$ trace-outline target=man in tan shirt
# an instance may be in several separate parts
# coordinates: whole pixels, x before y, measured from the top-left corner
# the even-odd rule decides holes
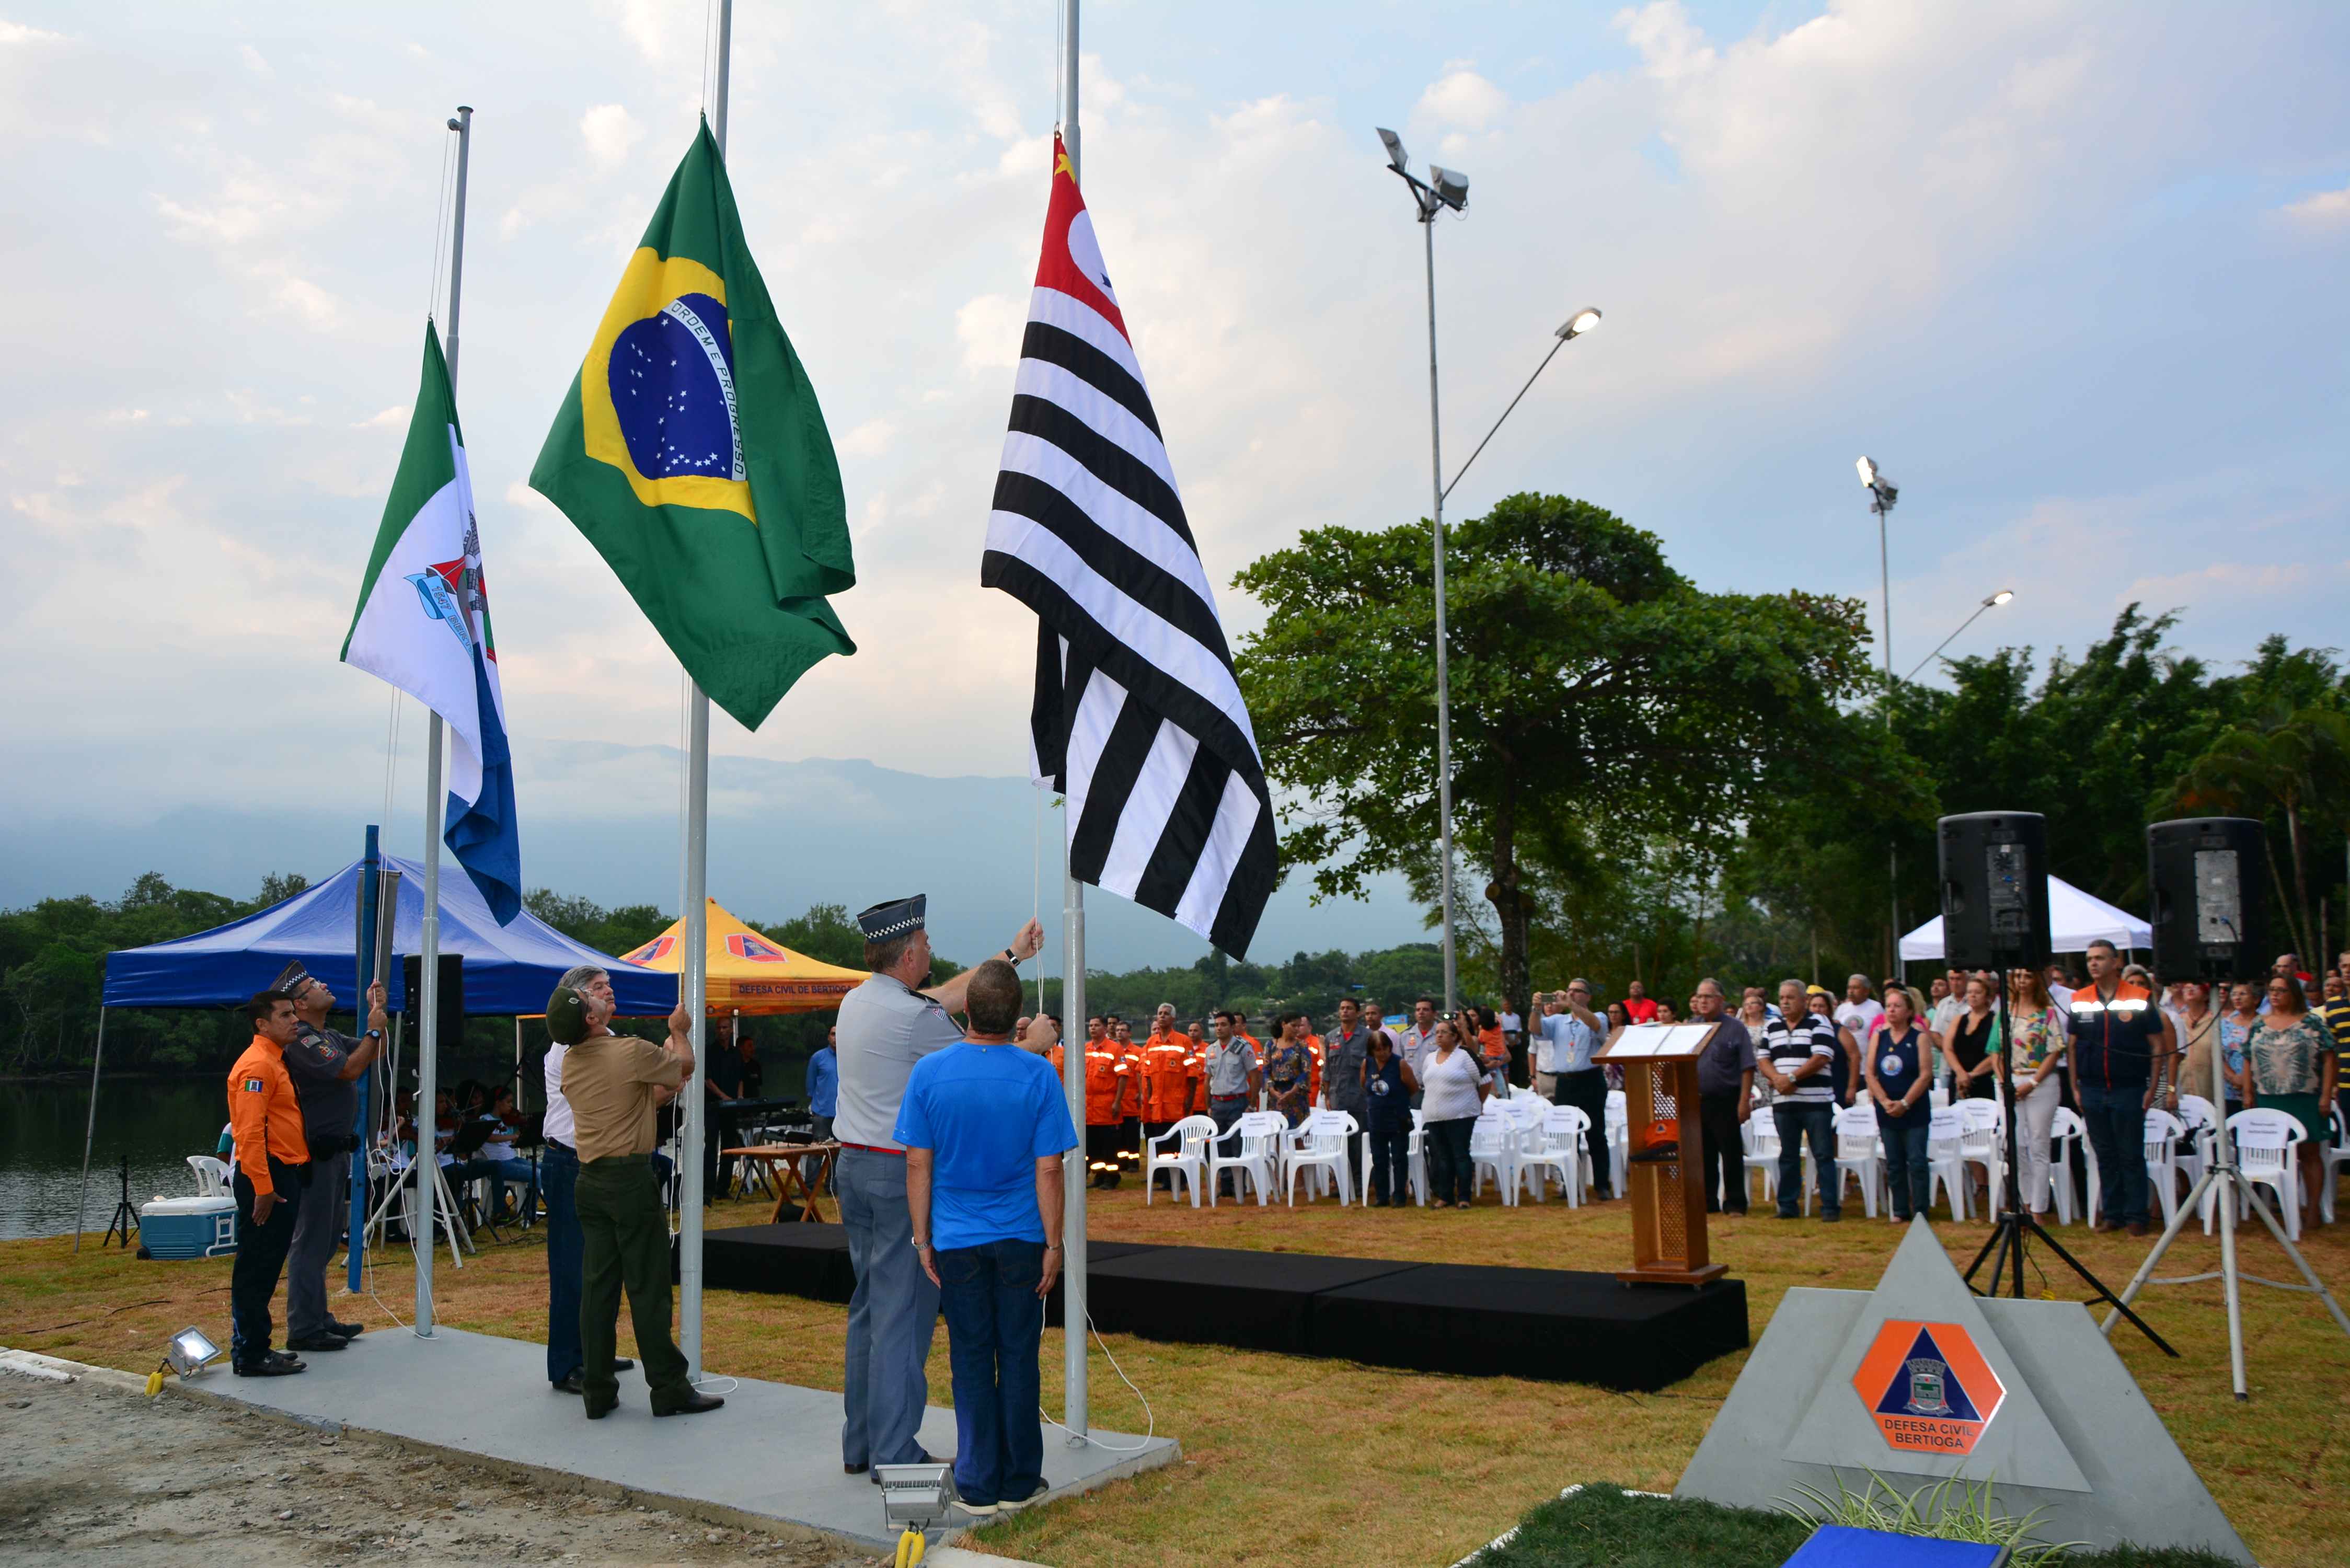
[[[611,1033],[614,999],[608,976],[597,973],[577,987],[558,987],[547,1002],[546,1023],[551,1035],[567,1047],[562,1067],[562,1092],[572,1112],[578,1171],[575,1199],[584,1243],[580,1314],[584,1407],[588,1419],[599,1419],[617,1407],[616,1345],[619,1302],[625,1288],[654,1416],[698,1413],[719,1408],[723,1399],[698,1393],[688,1380],[688,1364],[671,1338],[670,1249],[667,1221],[650,1160],[656,1140],[656,1111],[674,1096],[694,1070],[689,1013],[681,1002],[670,1018],[666,1046]]]

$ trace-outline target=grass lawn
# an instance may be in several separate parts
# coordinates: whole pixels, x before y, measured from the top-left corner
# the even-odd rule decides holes
[[[1458,1378],[1109,1335],[1108,1349],[1152,1402],[1158,1432],[1180,1438],[1186,1461],[990,1527],[969,1544],[1051,1564],[1149,1568],[1159,1564],[1451,1564],[1575,1481],[1669,1491],[1746,1358],[1730,1355],[1655,1396],[1505,1378]],[[2259,1561],[2272,1568],[2322,1568],[2350,1562],[2350,1343],[2312,1298],[2247,1286],[2245,1308],[2251,1405],[2237,1406],[2229,1388],[2225,1316],[2217,1283],[2151,1291],[2147,1317],[2184,1355],[2174,1363],[2120,1324],[2114,1344]],[[1422,1261],[1609,1270],[1629,1259],[1628,1214],[1622,1204],[1447,1212],[1151,1205],[1132,1187],[1095,1196],[1090,1230],[1096,1237]],[[166,1334],[192,1321],[225,1344],[227,1262],[160,1263],[46,1240],[0,1243],[0,1343],[145,1373]],[[1899,1232],[1855,1214],[1843,1224],[1733,1218],[1714,1227],[1714,1254],[1746,1282],[1756,1337],[1789,1286],[1873,1287]],[[837,1389],[845,1308],[785,1297],[711,1292],[705,1316],[706,1359],[712,1371]],[[537,1232],[438,1275],[439,1317],[453,1326],[536,1341],[545,1337],[543,1243]],[[1092,1362],[1093,1422],[1101,1428],[1140,1433],[1144,1412],[1097,1352]],[[2069,1228],[2062,1241],[2118,1289],[2147,1245]],[[377,1272],[371,1325],[406,1320],[414,1292],[404,1248]],[[2337,1295],[2350,1295],[2350,1227],[2313,1232],[2303,1250]],[[2166,1274],[2216,1269],[2217,1247],[2192,1228],[2166,1261]],[[2291,1265],[2264,1236],[2244,1241],[2244,1268],[2272,1279],[2291,1276]],[[1981,1221],[1937,1228],[1962,1268],[1986,1234]],[[1059,1413],[1062,1336],[1048,1330],[1044,1353],[1045,1401]],[[765,1204],[728,1204],[714,1212],[712,1226],[761,1222]],[[944,1333],[929,1366],[933,1403],[949,1402]],[[2053,1258],[2034,1253],[2054,1297],[2082,1297]]]

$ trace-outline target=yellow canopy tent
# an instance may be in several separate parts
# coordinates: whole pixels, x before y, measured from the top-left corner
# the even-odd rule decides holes
[[[708,967],[706,1006],[708,1013],[778,1014],[835,1009],[846,994],[868,978],[868,972],[828,965],[787,949],[752,929],[711,899],[706,915]],[[681,971],[682,919],[651,941],[623,957],[625,961],[672,973]]]

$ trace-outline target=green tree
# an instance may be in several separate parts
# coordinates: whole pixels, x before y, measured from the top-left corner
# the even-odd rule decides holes
[[[1656,835],[1718,858],[1743,820],[1807,771],[1849,772],[1871,764],[1896,801],[1915,804],[1914,770],[1839,706],[1867,685],[1865,621],[1857,602],[1801,592],[1772,596],[1702,593],[1669,566],[1658,539],[1586,502],[1520,493],[1448,535],[1448,593],[1456,838],[1460,851],[1487,868],[1499,991],[1522,1013],[1527,1002],[1529,931],[1539,908],[1526,872],[1531,862],[1571,880],[1582,845]],[[1284,858],[1315,867],[1317,893],[1358,895],[1366,875],[1399,869],[1425,895],[1435,887],[1437,826],[1431,534],[1425,522],[1372,533],[1325,528],[1249,566],[1235,581],[1266,606],[1269,619],[1235,661],[1274,784],[1301,803],[1285,814]]]

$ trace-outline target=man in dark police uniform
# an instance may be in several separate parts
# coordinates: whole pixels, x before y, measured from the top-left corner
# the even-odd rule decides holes
[[[385,988],[380,980],[369,991],[369,1013],[366,1033],[358,1040],[326,1026],[337,998],[298,959],[282,970],[272,989],[295,999],[297,1015],[295,1042],[284,1050],[283,1060],[301,1106],[313,1179],[296,1215],[286,1262],[288,1348],[309,1353],[339,1351],[363,1326],[331,1318],[325,1276],[348,1217],[351,1155],[359,1147],[357,1085],[381,1051],[387,1022]]]

